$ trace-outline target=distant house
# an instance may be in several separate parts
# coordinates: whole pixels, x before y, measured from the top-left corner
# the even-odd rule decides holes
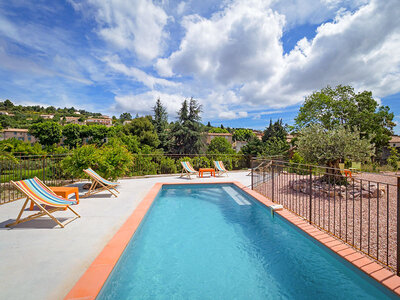
[[[105,125],[109,127],[112,126],[112,119],[110,117],[106,116],[102,116],[99,118],[89,118],[86,120],[86,124],[94,124]]]
[[[213,133],[208,132],[205,136],[206,137],[206,141],[205,141],[207,145],[211,143],[212,139],[216,138],[217,137],[222,137],[226,139],[231,145],[232,143],[232,134],[230,133]]]
[[[232,145],[236,152],[239,152],[242,148],[244,146],[248,144],[248,142],[246,141],[236,141],[232,144],[234,145]]]
[[[124,122],[123,120],[123,125],[124,125],[128,124],[132,122],[131,120],[125,120]]]
[[[389,147],[394,147],[395,148],[400,152],[400,136],[394,135],[393,135],[389,141],[388,146],[388,147],[384,147],[382,151],[382,160],[386,161],[385,160],[390,156],[390,151]]]
[[[262,140],[263,135],[264,135],[262,131],[257,130],[253,130],[253,132],[258,139],[261,140]]]
[[[40,117],[44,119],[53,119],[54,117],[54,115],[52,114],[41,114]]]
[[[85,123],[86,122],[81,122],[79,121],[80,117],[65,117],[65,122],[69,124],[75,124],[84,125]]]
[[[15,115],[6,111],[0,111],[0,115],[15,116]]]
[[[29,133],[28,129],[21,129],[10,128],[6,129],[3,129],[1,132],[1,140],[5,140],[13,138],[26,142],[30,143],[34,143],[37,141],[36,138]]]

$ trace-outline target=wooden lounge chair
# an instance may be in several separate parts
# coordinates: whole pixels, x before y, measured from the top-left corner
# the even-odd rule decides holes
[[[57,195],[53,192],[39,179],[36,176],[35,178],[18,181],[17,182],[11,181],[11,183],[27,197],[20,212],[17,217],[15,221],[6,225],[8,227],[12,226],[47,215],[55,222],[63,228],[67,224],[80,217],[81,216],[70,207],[71,204],[76,204],[76,201],[67,199]],[[52,214],[54,212],[68,209],[73,212],[77,216],[62,223],[55,218]],[[40,210],[40,212],[21,219],[21,217],[29,201],[32,201]]]
[[[182,161],[181,164],[183,168],[182,169],[181,176],[179,177],[188,176],[190,180],[191,179],[191,175],[198,175],[198,171],[195,170],[191,165],[189,161]]]
[[[225,174],[228,176],[228,175],[227,171],[228,172],[224,166],[223,162],[221,161],[214,161],[214,165],[216,169],[218,177],[219,176],[223,176],[221,175]]]
[[[111,182],[105,179],[99,175],[93,170],[90,168],[83,171],[92,179],[92,183],[89,189],[89,191],[84,194],[81,198],[89,196],[100,192],[106,190],[116,197],[118,197],[119,196],[115,193],[121,193],[115,188],[119,184],[115,182]]]

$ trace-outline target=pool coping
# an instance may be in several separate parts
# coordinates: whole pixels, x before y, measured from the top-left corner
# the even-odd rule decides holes
[[[121,227],[91,264],[75,285],[65,297],[64,300],[81,299],[89,300],[96,298],[120,257],[145,216],[163,185],[174,185],[193,184],[197,185],[206,184],[233,184],[263,204],[268,207],[275,204],[271,200],[255,191],[236,181],[227,181],[227,182],[173,183],[156,183],[150,190]],[[372,260],[365,255],[359,252],[335,238],[311,225],[306,221],[298,216],[285,209],[284,210],[275,212],[292,224],[329,249],[349,262],[354,266],[396,294],[400,296],[400,277]]]

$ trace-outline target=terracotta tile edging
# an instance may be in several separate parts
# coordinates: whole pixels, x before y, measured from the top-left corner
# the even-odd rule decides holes
[[[338,239],[334,238],[330,235],[322,231],[318,230],[320,233],[315,232],[316,227],[310,225],[303,219],[289,211],[285,209],[284,210],[276,212],[278,214],[287,221],[298,228],[330,250],[346,260],[358,269],[394,293],[400,296],[400,277],[380,265],[369,258],[365,255],[355,250],[351,247],[345,244]],[[250,195],[254,198],[268,207],[274,204],[271,200],[237,182],[233,183],[246,192],[251,191]],[[336,240],[339,243],[335,243]]]
[[[106,281],[124,250],[133,236],[154,200],[163,185],[181,185],[192,184],[196,185],[209,184],[233,184],[248,194],[261,203],[268,207],[274,204],[271,200],[245,186],[241,183],[236,181],[228,181],[224,182],[198,182],[168,183],[156,183],[139,204],[131,215],[105,247],[74,286],[64,299],[66,300],[79,299],[95,299]],[[321,234],[316,234],[315,227],[311,226],[300,217],[285,209],[276,213],[278,214],[288,222],[295,226],[333,252],[345,259],[355,267],[363,272],[396,294],[400,296],[400,278],[370,259],[365,255],[342,243],[340,245],[333,243],[332,236],[322,231]]]
[[[163,183],[156,183],[150,190],[121,227],[118,231],[108,243],[97,257],[66,296],[64,300],[81,299],[95,299],[106,281],[121,255],[143,219],[158,193],[162,187]]]

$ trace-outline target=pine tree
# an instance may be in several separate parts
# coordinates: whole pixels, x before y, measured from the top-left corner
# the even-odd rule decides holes
[[[166,109],[163,105],[160,99],[161,98],[158,98],[154,107],[153,108],[154,115],[154,119],[153,123],[159,139],[160,143],[159,147],[165,150],[169,149],[168,148],[168,136],[167,132],[168,124],[168,115]]]
[[[169,148],[171,153],[186,154],[194,154],[198,153],[202,147],[200,116],[202,109],[201,105],[194,99],[192,98],[188,102],[186,99],[183,101],[181,109],[178,112],[178,119],[172,126],[170,134],[169,139],[171,143]]]

